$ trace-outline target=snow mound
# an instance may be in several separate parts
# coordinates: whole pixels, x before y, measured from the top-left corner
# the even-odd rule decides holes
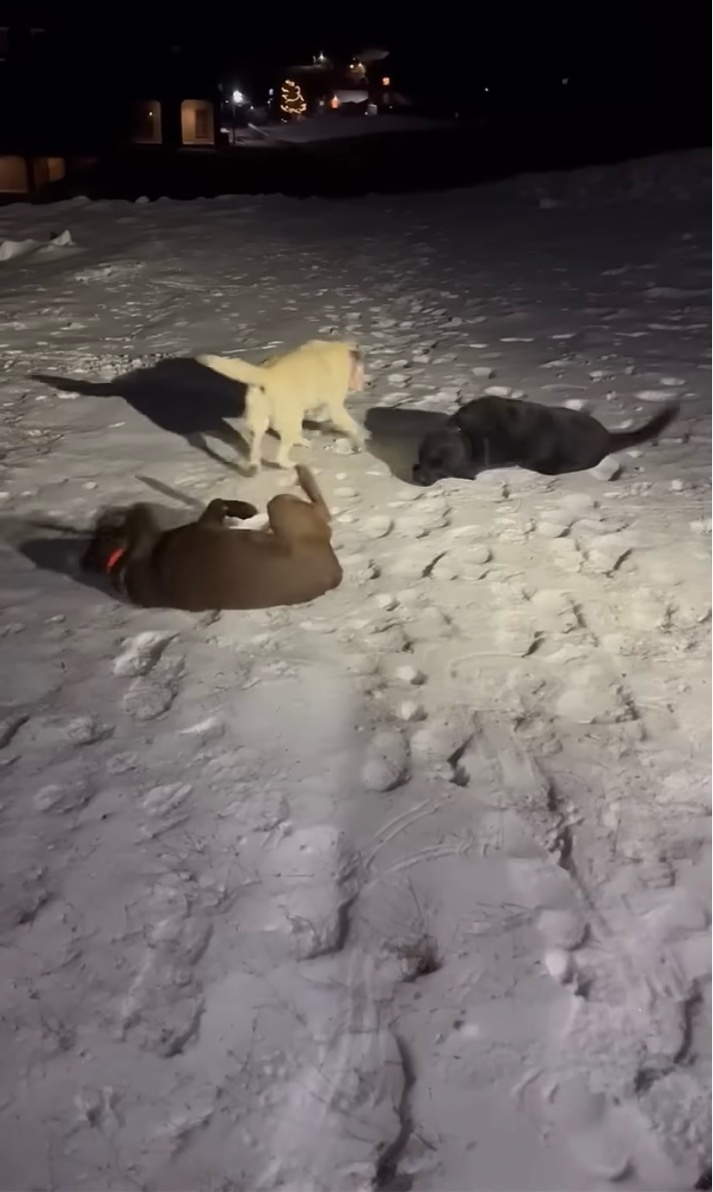
[[[696,149],[630,160],[615,164],[587,167],[576,170],[524,175],[514,183],[510,180],[497,186],[506,186],[509,190],[515,186],[521,199],[535,202],[542,209],[581,205],[617,203],[630,200],[653,202],[659,204],[674,201],[704,200],[711,192],[711,149]]]
[[[22,240],[15,240],[5,239],[0,244],[0,261],[5,261],[13,259],[33,251],[37,246],[37,241],[32,239]]]
[[[73,248],[77,247],[68,229],[61,233],[52,235],[47,243],[43,244],[35,239],[27,239],[21,240],[5,239],[0,242],[0,263],[33,253],[37,255],[51,255],[57,249]]]

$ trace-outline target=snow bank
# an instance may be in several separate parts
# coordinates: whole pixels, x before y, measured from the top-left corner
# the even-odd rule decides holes
[[[69,231],[66,230],[60,234],[51,236],[49,242],[43,245],[39,240],[31,239],[18,240],[10,239],[3,239],[0,243],[0,263],[33,253],[37,255],[51,255],[56,249],[77,248]]]
[[[697,149],[634,159],[619,163],[586,167],[580,169],[539,174],[528,174],[496,184],[498,190],[506,190],[510,196],[515,189],[522,200],[536,202],[541,208],[615,203],[631,200],[659,203],[711,198],[711,149]]]
[[[268,139],[280,143],[297,143],[301,144],[317,141],[339,140],[380,134],[425,131],[454,127],[453,122],[406,115],[390,115],[342,117],[330,115],[312,117],[301,121],[260,130]]]

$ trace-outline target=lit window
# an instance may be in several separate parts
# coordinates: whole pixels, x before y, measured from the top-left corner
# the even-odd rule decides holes
[[[153,100],[143,100],[134,104],[134,123],[132,135],[132,139],[135,143],[152,144],[161,143],[162,138],[161,117],[161,105],[159,101]]]
[[[181,105],[181,121],[182,141],[184,145],[211,145],[215,142],[213,105],[207,100],[184,100]]]

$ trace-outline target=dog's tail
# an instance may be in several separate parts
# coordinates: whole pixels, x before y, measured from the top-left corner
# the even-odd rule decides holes
[[[196,356],[198,363],[227,378],[249,385],[264,386],[266,370],[260,366],[255,365],[239,358],[229,358],[208,354]]]
[[[136,479],[141,481],[158,492],[194,509],[202,511],[205,506],[205,502],[186,494],[159,480],[140,474],[136,474]]]
[[[658,437],[677,416],[680,409],[679,403],[669,403],[647,423],[637,429],[614,432],[610,432],[610,451],[616,451],[625,450]]]
[[[319,508],[327,521],[331,521],[331,513],[324,499],[313,474],[305,465],[297,465],[296,470],[298,481],[301,488],[312,504]]]

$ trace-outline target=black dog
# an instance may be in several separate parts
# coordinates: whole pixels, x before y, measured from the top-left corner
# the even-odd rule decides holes
[[[429,434],[420,444],[418,461],[413,468],[413,481],[426,487],[443,478],[475,479],[481,472],[499,467],[518,466],[543,475],[555,475],[592,469],[609,453],[628,449],[657,437],[678,414],[678,404],[669,404],[641,428],[630,431],[610,432],[586,412],[560,407],[548,407],[537,403],[492,396],[486,396],[467,403],[449,418],[444,427]]]

